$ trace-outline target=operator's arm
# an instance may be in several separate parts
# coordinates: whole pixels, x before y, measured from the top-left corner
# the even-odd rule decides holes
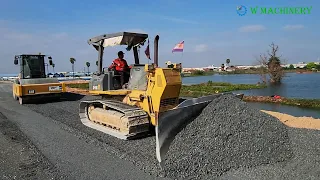
[[[116,65],[114,61],[113,61],[111,65],[110,64],[109,69],[115,68]]]

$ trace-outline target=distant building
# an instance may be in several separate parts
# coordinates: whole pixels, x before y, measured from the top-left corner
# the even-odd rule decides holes
[[[294,68],[303,68],[308,64],[304,62],[300,62],[296,64],[292,64]],[[283,67],[289,68],[291,64],[286,64],[284,65],[280,65]]]

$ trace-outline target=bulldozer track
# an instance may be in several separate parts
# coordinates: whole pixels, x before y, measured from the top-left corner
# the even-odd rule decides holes
[[[137,124],[141,123],[140,122],[139,120],[142,118],[148,118],[148,114],[143,110],[137,107],[131,106],[121,102],[114,100],[103,100],[99,102],[104,105],[105,105],[109,108],[116,110],[119,112],[123,113],[125,117],[126,116],[128,118],[129,122],[132,121],[137,120]],[[131,124],[129,125],[135,125],[133,124],[129,123]]]
[[[147,113],[143,110],[137,107],[128,105],[119,101],[113,100],[96,100],[94,101],[82,101],[80,105],[80,117],[83,124],[87,126],[122,139],[126,139],[137,136],[139,134],[147,132],[149,129],[149,117]],[[92,105],[97,106],[105,106],[109,109],[116,111],[122,114],[119,118],[119,122],[124,119],[128,121],[127,124],[128,132],[124,132],[120,127],[113,126],[113,125],[106,122],[97,121],[95,120],[91,120],[88,116],[88,107]]]

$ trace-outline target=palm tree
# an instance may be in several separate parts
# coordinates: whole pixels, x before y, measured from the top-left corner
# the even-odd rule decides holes
[[[76,59],[72,57],[70,58],[70,62],[72,65],[73,79],[74,77],[74,64],[76,61]]]
[[[49,66],[53,66],[53,61],[51,56],[48,57],[49,61],[49,65],[48,63],[44,63],[45,67],[46,65],[47,71],[47,77],[49,73]],[[41,55],[41,53],[38,54]],[[54,72],[54,67],[53,70]]]
[[[231,59],[226,59],[226,63],[229,67],[230,60]]]
[[[86,66],[88,67],[88,76],[90,72],[90,70],[89,72],[90,62],[86,62]]]
[[[55,69],[55,64],[53,63],[52,62],[53,74],[55,74],[54,67]]]

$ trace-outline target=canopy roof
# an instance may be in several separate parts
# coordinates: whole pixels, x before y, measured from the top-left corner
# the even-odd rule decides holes
[[[102,40],[104,40],[102,45],[103,47],[107,47],[119,45],[127,45],[129,50],[132,47],[138,45],[143,45],[147,38],[148,38],[148,34],[137,33],[129,32],[117,32],[119,33],[105,34],[101,35],[96,37],[94,37],[88,40],[88,44],[91,45],[93,45],[98,51],[99,44],[100,44]]]

